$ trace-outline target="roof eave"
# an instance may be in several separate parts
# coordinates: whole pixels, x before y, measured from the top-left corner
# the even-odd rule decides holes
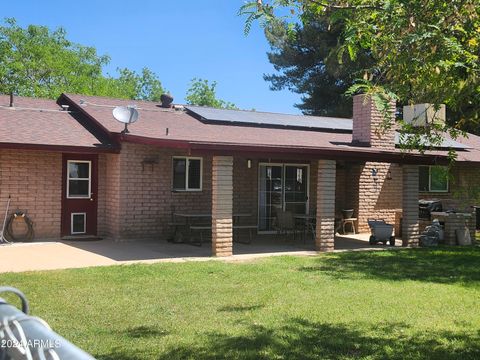
[[[0,142],[0,149],[26,150],[34,150],[54,152],[69,153],[120,153],[120,147],[104,147],[106,146],[97,147],[62,145],[39,144],[17,143],[12,143]]]
[[[421,154],[403,153],[373,149],[372,148],[360,149],[327,148],[281,146],[258,145],[194,141],[170,139],[149,138],[130,134],[123,134],[115,133],[115,139],[119,142],[126,142],[168,148],[187,149],[199,152],[206,152],[216,154],[231,154],[240,152],[245,153],[278,154],[288,155],[289,154],[301,155],[305,157],[339,160],[368,161],[377,162],[385,162],[405,164],[440,164],[438,165],[448,164],[449,159],[445,156],[426,154]]]
[[[115,141],[115,138],[111,132],[96,119],[85,110],[81,105],[76,102],[66,94],[62,93],[56,102],[59,104],[66,104],[70,106],[79,112],[83,118],[77,120],[85,129],[93,134],[98,138],[106,139],[115,147],[120,145]]]

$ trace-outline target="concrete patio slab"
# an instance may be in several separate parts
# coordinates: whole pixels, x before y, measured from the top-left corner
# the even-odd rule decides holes
[[[42,242],[36,243],[18,243],[0,246],[0,273],[48,270],[141,263],[172,262],[201,261],[217,260],[226,261],[247,261],[272,256],[290,255],[301,256],[315,256],[319,254],[314,250],[313,242],[302,242],[265,236],[260,236],[253,240],[252,244],[234,243],[234,256],[222,258],[211,258],[211,245],[207,243],[200,247],[193,246],[186,244],[175,244],[164,241],[140,241],[118,242],[111,240],[77,241]],[[392,249],[392,247],[380,245],[372,246],[368,244],[369,233],[359,235],[337,236],[335,243],[335,251],[356,251]],[[401,246],[401,240],[397,240],[397,246]]]

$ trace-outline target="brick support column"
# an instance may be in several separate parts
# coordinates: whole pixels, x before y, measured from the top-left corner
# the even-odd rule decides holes
[[[232,219],[233,205],[233,157],[229,156],[213,156],[212,167],[212,255],[217,256],[232,256],[233,230],[233,223]]]
[[[336,170],[336,162],[332,160],[318,160],[318,166],[317,189],[316,237],[315,242],[317,251],[332,251],[334,248],[334,240],[335,200]]]
[[[418,246],[419,238],[419,208],[418,203],[419,197],[418,193],[419,181],[419,177],[418,166],[412,165],[403,165],[403,209],[402,232],[403,246]]]

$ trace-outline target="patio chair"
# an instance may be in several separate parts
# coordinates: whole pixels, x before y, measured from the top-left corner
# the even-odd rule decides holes
[[[302,218],[294,215],[295,223],[295,230],[294,228],[295,234],[299,232],[303,241],[305,245],[310,236],[311,240],[315,241],[316,233],[316,217],[312,214],[313,218],[309,217]],[[303,216],[303,213],[298,215]]]
[[[288,233],[293,233],[293,239],[295,242],[297,228],[293,214],[291,211],[276,211],[276,220],[274,224],[274,228],[277,233],[277,237],[280,235],[288,236]]]
[[[175,218],[175,206],[173,205],[172,204],[171,209],[170,220],[168,224],[168,226],[172,229],[172,233],[171,234],[167,239],[167,241],[177,243],[183,243],[184,241],[184,237],[185,237],[181,230],[181,228],[185,226],[185,222],[179,221],[179,220]]]

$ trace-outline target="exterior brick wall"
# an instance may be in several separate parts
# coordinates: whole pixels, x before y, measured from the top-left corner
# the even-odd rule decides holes
[[[380,218],[392,224],[396,224],[395,213],[402,208],[402,171],[400,166],[393,164],[368,162],[364,164],[352,163],[347,162],[339,168],[337,165],[336,196],[336,218],[342,218],[342,209],[354,209],[353,217],[357,218],[357,228],[358,232],[370,232],[367,221],[370,218]],[[372,168],[377,169],[376,182],[372,176]],[[387,179],[389,169],[391,173],[391,180]]]
[[[120,200],[121,196],[120,189],[120,154],[107,154],[105,157],[105,162],[104,169],[101,169],[99,163],[99,176],[104,173],[105,179],[103,180],[99,178],[99,191],[103,181],[105,184],[105,214],[104,216],[105,222],[103,225],[99,220],[99,230],[103,231],[99,235],[113,238],[119,236],[120,212]]]
[[[395,215],[396,211],[402,208],[402,169],[399,165],[385,163],[367,162],[362,169],[359,177],[358,202],[358,207],[356,212],[358,220],[358,232],[369,232],[368,219],[371,218],[384,219],[387,223],[394,224],[396,220]],[[377,169],[377,177],[372,176],[372,169]],[[391,174],[391,180],[387,179],[389,170]]]
[[[337,163],[336,168],[336,176],[335,199],[335,216],[337,219],[341,218],[341,211],[347,208],[346,205],[347,187],[346,182],[347,184],[347,169],[344,163],[341,165]]]
[[[238,213],[253,214],[250,218],[241,219],[242,223],[249,225],[257,224],[258,204],[258,194],[257,190],[258,186],[258,160],[239,156],[235,156],[233,162],[233,212]],[[251,159],[251,167],[248,169],[248,159]]]
[[[402,170],[398,165],[386,163],[367,162],[363,165],[353,164],[350,170],[351,174],[349,178],[347,202],[355,211],[354,217],[358,218],[358,232],[370,232],[367,222],[369,218],[383,219],[387,222],[398,226],[396,214],[402,207]],[[381,149],[393,150],[395,146],[394,140],[395,136],[395,101],[391,101],[387,121],[384,115],[377,109],[371,98],[364,95],[356,95],[353,102],[353,143]],[[376,176],[371,176],[374,168],[377,172]],[[387,179],[389,172],[392,179]]]
[[[106,197],[107,187],[106,179],[107,181],[106,171],[107,155],[101,153],[98,157],[98,193],[93,195],[97,198],[98,207],[97,212],[97,234],[100,236],[104,236],[107,234],[106,209],[107,195]]]
[[[180,150],[162,149],[144,145],[124,143],[120,154],[109,154],[106,158],[106,182],[107,186],[106,217],[106,235],[117,240],[154,239],[164,240],[172,234],[168,224],[171,220],[172,212],[194,212],[211,213],[211,157],[203,157],[203,184],[202,191],[184,192],[172,192],[172,156],[188,156],[187,152]]]
[[[60,238],[61,224],[62,153],[22,150],[0,150],[0,209],[3,218],[9,194],[11,198],[9,215],[18,210],[26,212],[33,222],[35,234],[35,240],[56,239]]]
[[[353,209],[354,211],[353,217],[358,217],[359,201],[359,186],[360,176],[363,168],[363,164],[355,163],[346,163],[345,166],[345,172],[344,170],[345,178],[344,182],[345,188],[342,190],[345,194],[344,201],[344,205],[337,209],[337,216],[341,218],[342,217],[341,210],[344,209]]]
[[[453,165],[450,171],[451,178],[449,182],[449,192],[420,192],[419,197],[422,199],[439,200],[442,202],[443,210],[453,209],[460,212],[470,213],[473,209],[470,206],[480,206],[480,186],[477,181],[480,177],[480,168],[469,164],[459,163]],[[467,221],[472,240],[475,236],[476,218],[476,214],[473,212],[471,217]],[[453,244],[455,240],[446,240]],[[431,223],[429,221],[426,225]]]
[[[172,155],[188,155],[180,150],[159,149],[142,145],[124,144],[121,155],[113,154],[106,155],[107,191],[105,212],[107,235],[119,240],[150,238],[165,239],[172,234],[169,225],[172,211],[181,212],[211,212],[211,156],[203,156],[203,190],[199,192],[171,192],[172,172]],[[399,221],[394,215],[402,209],[402,166],[380,163],[358,164],[360,163],[336,164],[335,218],[340,218],[342,209],[353,208],[358,219],[358,231],[369,232],[367,218],[382,218],[393,224]],[[247,167],[249,157],[235,156],[233,171],[233,212],[251,213],[253,217],[241,221],[250,224],[257,224],[258,200],[258,164],[261,160],[252,158],[251,168]],[[311,212],[316,211],[317,185],[317,162],[310,162],[310,184],[309,203]],[[157,164],[142,166],[142,161],[146,158],[156,158]],[[371,175],[372,166],[378,169],[376,185]],[[129,177],[130,181],[121,183],[119,175]],[[392,180],[386,180],[387,173],[390,168]],[[291,160],[275,160],[275,162],[295,162]]]
[[[354,209],[354,217],[358,217],[358,232],[370,232],[367,222],[367,218],[381,218],[392,224],[395,224],[396,234],[399,233],[402,214],[403,184],[403,166],[395,164],[377,163],[370,162],[363,165],[356,163],[346,163],[341,169],[337,171],[336,202],[336,217],[340,218],[342,209],[350,208]],[[480,205],[474,201],[476,188],[480,196],[480,187],[477,182],[480,177],[480,168],[466,164],[459,163],[453,166],[451,176],[448,193],[419,193],[419,199],[437,199],[442,201],[444,209],[456,209],[460,211],[471,212],[471,205]],[[378,172],[377,179],[377,191],[375,191],[375,183],[371,177],[371,168],[376,168]],[[385,179],[389,168],[392,175],[392,180]],[[472,219],[471,230],[471,235],[474,236],[474,224]],[[346,193],[343,200],[340,191]]]
[[[474,165],[459,163],[453,165],[450,171],[451,178],[449,181],[449,192],[420,192],[420,198],[425,199],[435,199],[441,200],[444,210],[451,209],[455,209],[468,212],[472,211],[471,206],[476,205],[480,205],[480,203],[476,204],[475,197],[480,202],[480,187],[478,180],[480,177],[480,168]]]
[[[203,156],[203,189],[199,192],[172,192],[172,156],[188,156],[184,150],[162,149],[144,145],[124,143],[121,154],[99,154],[98,209],[98,235],[118,240],[149,239],[166,240],[173,232],[169,225],[172,212],[195,212],[210,213],[212,209],[212,156]],[[58,239],[60,235],[61,219],[62,153],[22,150],[1,150],[0,155],[0,209],[4,209],[9,193],[12,197],[10,213],[18,209],[27,212],[34,222],[36,239]],[[335,218],[341,217],[341,209],[353,208],[358,219],[358,231],[369,232],[367,219],[371,217],[383,218],[399,228],[399,217],[394,214],[402,211],[403,191],[402,166],[382,163],[363,163],[337,163],[335,173]],[[250,225],[257,223],[258,201],[258,163],[263,160],[252,158],[251,169],[247,165],[249,157],[235,156],[233,160],[233,213],[251,213],[253,217],[241,221]],[[480,169],[468,164],[456,164],[452,170],[453,176],[448,193],[421,193],[419,198],[433,198],[443,200],[445,208],[453,207],[470,211],[469,205],[480,205],[462,198],[456,194],[460,188],[473,190],[477,187]],[[318,161],[310,161],[310,180],[309,204],[311,213],[317,210],[317,193]],[[373,166],[378,170],[376,185],[371,175]],[[287,163],[302,162],[290,159],[274,161]],[[392,180],[385,180],[389,168],[392,175]],[[474,221],[470,221],[473,236]]]

